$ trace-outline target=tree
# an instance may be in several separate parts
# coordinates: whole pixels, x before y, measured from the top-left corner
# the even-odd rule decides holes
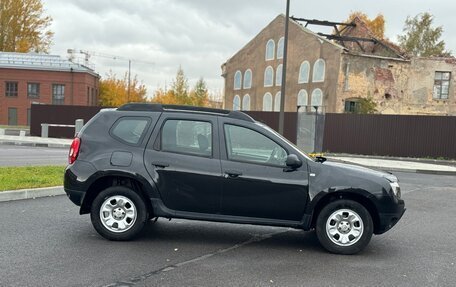
[[[168,104],[184,105],[203,106],[207,106],[209,101],[208,90],[205,82],[203,78],[200,78],[193,89],[189,91],[188,81],[181,67],[180,66],[177,72],[176,77],[173,81],[170,89],[168,90],[159,89],[155,91],[152,101],[157,103]]]
[[[406,18],[405,24],[403,29],[404,35],[399,35],[398,38],[401,48],[411,55],[424,57],[435,56],[451,56],[451,52],[445,50],[445,41],[440,40],[443,30],[442,26],[432,27],[434,16],[427,12],[419,14],[412,18],[410,16]]]
[[[0,51],[11,52],[48,52],[52,41],[53,33],[48,28],[52,22],[52,17],[44,15],[44,9],[41,0],[0,0]]]
[[[368,98],[363,98],[359,99],[357,109],[356,108],[356,113],[361,114],[373,114],[377,113],[377,108],[376,110],[377,105],[375,101],[374,101],[372,97],[366,97]]]
[[[99,85],[100,95],[99,97],[101,106],[110,107],[117,107],[130,102],[145,102],[146,100],[147,89],[146,89],[145,85],[139,83],[136,76],[134,78],[130,83],[130,88],[128,88],[128,76],[127,72],[122,79],[118,79],[114,73],[110,72],[107,76],[107,78],[100,81],[100,87]]]
[[[346,22],[346,23],[350,23],[357,17],[367,24],[367,26],[373,33],[377,38],[382,39],[384,38],[385,25],[385,21],[384,17],[381,13],[376,16],[375,18],[371,19],[364,13],[360,11],[355,11],[350,14]]]

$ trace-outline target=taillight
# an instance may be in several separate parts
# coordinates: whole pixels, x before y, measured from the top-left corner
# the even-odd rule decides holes
[[[79,153],[80,145],[80,139],[76,137],[73,141],[70,147],[68,159],[69,164],[75,163],[74,162],[77,158]]]

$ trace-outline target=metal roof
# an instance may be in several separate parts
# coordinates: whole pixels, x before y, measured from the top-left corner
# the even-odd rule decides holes
[[[85,66],[80,64],[74,63],[66,59],[62,58],[58,55],[53,55],[33,53],[0,52],[0,68],[22,69],[33,70],[57,71],[76,72],[84,72],[92,74],[98,76],[93,70]]]

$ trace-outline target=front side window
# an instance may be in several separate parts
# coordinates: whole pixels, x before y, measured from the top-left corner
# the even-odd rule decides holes
[[[226,124],[225,127],[225,136],[228,160],[262,164],[285,166],[285,160],[286,162],[287,153],[281,146],[269,138],[260,133],[250,129],[238,126]]]
[[[127,117],[123,117],[118,120],[114,125],[111,131],[111,135],[121,141],[134,145],[138,144],[143,135],[147,125],[149,121],[147,118]]]
[[[234,89],[236,90],[241,89],[242,77],[242,75],[241,71],[236,71],[234,78]]]
[[[17,97],[18,95],[18,82],[6,82],[5,85],[5,96],[8,97]]]
[[[265,87],[269,87],[273,86],[274,72],[273,68],[271,66],[267,66],[264,73],[264,85]]]
[[[212,155],[212,126],[209,122],[190,120],[167,120],[162,128],[161,139],[161,149],[162,151],[179,153],[200,156],[208,157]]]
[[[29,98],[39,98],[40,90],[40,84],[38,83],[28,83],[27,86],[27,94]]]
[[[325,77],[325,61],[322,59],[318,59],[314,64],[313,70],[313,74],[312,81],[315,82],[323,82]]]
[[[451,74],[450,72],[435,72],[434,88],[433,93],[433,98],[436,99],[448,99],[449,93],[449,88],[450,84]]]
[[[57,105],[63,105],[64,103],[64,97],[65,89],[65,85],[59,84],[53,84],[52,87],[52,104]]]
[[[244,74],[244,79],[243,88],[246,89],[250,89],[252,85],[252,71],[249,69],[247,69]]]
[[[271,39],[267,41],[266,48],[265,60],[272,60],[274,59],[275,49],[275,44],[274,40]]]

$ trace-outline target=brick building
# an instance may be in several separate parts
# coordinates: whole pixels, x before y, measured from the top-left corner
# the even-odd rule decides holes
[[[0,52],[0,125],[30,125],[30,109],[32,103],[36,103],[62,105],[72,105],[93,106],[97,105],[98,99],[99,75],[89,68],[79,64],[74,63],[55,55],[47,55],[31,53],[18,53]]]
[[[314,32],[307,28],[307,24],[319,24],[328,25],[327,21],[304,20],[306,25],[296,19],[289,19],[289,36],[285,107],[285,111],[296,111],[298,107],[307,106],[307,110],[317,107],[321,111],[335,113],[354,112],[361,98],[371,98],[376,104],[377,112],[384,114],[451,115],[456,115],[456,98],[454,84],[454,76],[456,72],[456,58],[429,58],[407,57],[392,43],[386,40],[377,39],[361,19],[355,18],[353,22],[344,27],[336,26],[339,30],[337,34],[326,35]],[[224,104],[227,109],[278,111],[281,86],[284,24],[286,20],[285,15],[279,15],[248,43],[222,65],[222,75],[225,79],[225,93]]]

